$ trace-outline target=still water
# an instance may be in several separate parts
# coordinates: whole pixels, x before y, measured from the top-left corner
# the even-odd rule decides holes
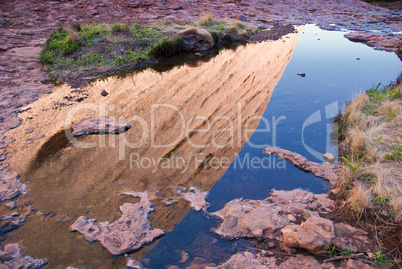
[[[401,63],[395,54],[372,49],[362,44],[352,43],[343,37],[344,33],[324,31],[309,24],[298,32],[276,41],[243,46],[230,50],[222,50],[208,61],[170,68],[163,72],[147,70],[123,78],[109,77],[84,89],[89,97],[82,104],[102,104],[106,109],[107,116],[121,117],[133,126],[127,133],[115,136],[98,147],[84,148],[68,144],[60,133],[71,108],[67,106],[55,111],[46,109],[72,91],[68,86],[61,86],[51,94],[30,105],[30,109],[20,115],[23,119],[23,129],[35,126],[33,135],[46,133],[49,140],[28,145],[14,143],[15,151],[10,157],[11,168],[21,173],[21,180],[29,183],[29,193],[26,199],[44,215],[33,214],[22,227],[6,235],[4,243],[21,241],[28,255],[50,260],[49,268],[62,268],[71,265],[89,268],[123,268],[127,261],[125,257],[112,257],[99,243],[89,244],[80,234],[68,232],[69,225],[82,215],[102,221],[115,221],[121,216],[118,207],[124,203],[137,201],[118,194],[125,191],[137,191],[156,190],[155,211],[150,214],[151,225],[166,231],[164,237],[129,255],[141,260],[147,268],[163,268],[170,265],[187,266],[197,257],[216,264],[225,261],[234,253],[247,249],[249,244],[246,240],[226,241],[213,234],[210,229],[219,226],[219,221],[202,212],[194,212],[183,199],[167,207],[165,202],[174,196],[173,188],[194,186],[209,191],[209,213],[218,210],[234,198],[264,199],[272,188],[288,190],[300,187],[319,194],[327,191],[327,182],[310,174],[300,171],[289,163],[272,156],[268,158],[261,153],[265,146],[274,145],[302,154],[311,160],[319,162],[326,151],[336,154],[336,146],[330,142],[331,121],[340,108],[355,95],[381,82],[385,85],[395,80],[402,69]],[[169,169],[153,169],[152,160],[171,156],[181,157],[188,161],[188,167],[176,166]],[[200,165],[193,156],[199,156],[200,160],[226,159],[228,164],[215,168]],[[183,121],[198,132],[189,132],[190,139],[182,137]],[[135,147],[121,147],[121,141],[141,141],[145,137],[145,142]],[[79,140],[84,143],[100,143],[101,136],[89,136]],[[186,263],[180,263],[183,250],[190,256]],[[84,109],[76,120],[92,115]],[[102,89],[110,93],[107,98],[99,97]],[[151,125],[145,127],[138,120],[139,116]],[[150,165],[146,168],[140,166],[139,158]],[[8,137],[18,136],[17,130],[8,132]],[[150,110],[154,104],[161,104],[158,110]],[[155,144],[171,145],[166,147],[155,147]],[[144,130],[149,128],[150,137]],[[296,73],[305,73],[304,78]]]
[[[265,199],[271,189],[289,190],[300,188],[317,193],[327,192],[328,183],[323,180],[296,168],[287,162],[285,169],[279,159],[273,156],[265,158],[265,164],[248,167],[244,164],[246,159],[263,158],[261,150],[268,145],[273,145],[299,153],[313,161],[320,162],[323,154],[329,151],[336,156],[337,149],[330,140],[333,116],[354,96],[380,83],[384,85],[394,82],[402,70],[402,64],[394,53],[375,50],[365,45],[351,42],[343,37],[344,32],[324,31],[312,25],[307,25],[299,39],[292,57],[273,93],[259,126],[226,172],[210,191],[208,201],[211,205],[208,211],[213,212],[219,210],[229,201],[241,197],[248,199]],[[208,219],[205,214],[191,211],[171,233],[162,238],[158,244],[146,255],[144,264],[149,261],[148,266],[152,268],[159,268],[165,264],[174,264],[182,266],[178,261],[183,250],[190,254],[190,261],[196,257],[204,258],[208,262],[217,262],[220,248],[225,247],[229,250],[240,244],[245,249],[246,245],[233,241],[223,246],[214,248],[214,239],[220,239],[209,230],[221,222]],[[306,73],[305,77],[298,76],[297,73]]]

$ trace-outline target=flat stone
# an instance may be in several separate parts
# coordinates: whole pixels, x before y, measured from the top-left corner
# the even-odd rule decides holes
[[[1,203],[3,201],[12,199],[16,197],[21,194],[26,194],[27,190],[26,185],[21,183],[19,179],[19,174],[16,172],[12,172],[0,171],[0,199]]]
[[[16,207],[16,201],[11,201],[5,204],[5,205],[11,209],[17,208]]]
[[[229,239],[242,238],[265,238],[270,239],[275,232],[290,224],[291,221],[296,221],[295,214],[299,214],[304,217],[308,218],[319,217],[318,212],[326,212],[335,207],[335,202],[324,195],[316,195],[310,192],[296,189],[291,191],[279,191],[273,190],[271,194],[265,199],[261,200],[251,200],[235,199],[226,204],[223,209],[209,214],[222,220],[221,225],[213,232],[225,238]],[[316,220],[315,224],[309,221],[306,225],[315,226],[321,229],[323,234],[333,232],[333,227],[327,223],[325,219],[319,222],[320,219],[311,219]],[[311,208],[317,209],[312,212]],[[331,237],[331,235],[326,235],[326,237]]]
[[[97,116],[82,120],[76,123],[72,127],[72,135],[77,137],[79,136],[95,134],[116,134],[123,133],[130,129],[131,125],[127,124],[126,122],[113,120],[104,116]]]
[[[255,255],[250,252],[246,252],[240,253],[234,255],[226,262],[216,267],[205,266],[205,269],[210,269],[217,268],[221,269],[232,268],[238,268],[238,269],[242,268],[265,269],[277,269],[278,267],[276,264],[277,260],[273,257],[264,257],[259,254]]]
[[[9,244],[4,247],[4,251],[0,251],[3,254],[1,255],[4,259],[7,256],[3,253],[7,253],[8,256],[7,259],[3,260],[0,266],[0,268],[22,268],[37,269],[42,268],[49,262],[45,259],[34,259],[33,257],[29,256],[23,256],[24,254],[23,248],[18,244],[16,243],[12,243],[14,244]]]
[[[139,197],[141,198],[140,202],[136,204],[126,203],[121,206],[122,215],[120,219],[112,223],[104,222],[95,225],[96,219],[89,219],[83,216],[79,217],[70,227],[70,231],[77,231],[82,234],[87,241],[92,242],[98,241],[113,255],[119,255],[141,248],[143,245],[151,242],[156,238],[164,234],[163,230],[157,229],[152,229],[151,224],[148,219],[149,212],[153,211],[152,204],[148,197],[149,193],[147,192],[138,193],[134,192],[128,192],[122,194],[134,197]]]
[[[39,60],[39,56],[42,49],[41,47],[21,47],[17,48],[14,48],[9,51],[14,54],[20,62],[35,62]]]
[[[368,233],[363,230],[349,225],[345,223],[334,223],[336,237],[332,240],[332,244],[340,249],[344,249],[349,250],[353,252],[375,252],[376,248],[374,243],[368,238]]]
[[[313,256],[296,255],[295,257],[292,257],[288,259],[284,262],[279,265],[279,269],[306,269],[310,268],[319,269],[335,269],[336,267],[331,263],[322,263],[322,264],[312,257]]]

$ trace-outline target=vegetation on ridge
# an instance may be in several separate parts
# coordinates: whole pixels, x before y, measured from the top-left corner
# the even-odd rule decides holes
[[[153,25],[135,23],[131,24],[115,23],[109,25],[99,24],[82,25],[76,22],[68,27],[60,27],[50,34],[40,55],[40,62],[46,65],[52,78],[59,81],[70,82],[83,77],[89,77],[147,65],[151,63],[160,57],[167,57],[174,56],[191,49],[187,48],[183,34],[200,34],[189,28],[193,28],[208,35],[207,42],[214,40],[215,45],[246,40],[259,30],[254,26],[247,26],[236,21],[230,21],[213,18],[211,14],[206,14],[196,23],[173,23],[166,21]]]

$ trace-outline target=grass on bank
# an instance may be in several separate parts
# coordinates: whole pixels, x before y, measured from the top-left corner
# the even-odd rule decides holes
[[[181,23],[174,23],[166,21],[153,25],[135,23],[131,24],[119,23],[107,24],[95,24],[83,25],[75,23],[67,27],[60,27],[50,34],[40,55],[40,62],[46,65],[53,79],[67,82],[83,76],[99,75],[103,73],[146,65],[160,57],[169,57],[177,55],[186,50],[184,33],[191,33],[194,29],[204,33],[204,38],[208,34],[207,40],[211,39],[215,45],[219,45],[231,42],[245,41],[259,29],[253,26],[247,26],[236,21],[222,20],[215,18],[210,14],[203,15],[199,22]]]
[[[344,206],[350,210],[358,220],[363,216],[370,216],[385,223],[401,223],[402,219],[402,118],[401,112],[402,108],[402,79],[395,85],[380,89],[380,84],[353,99],[339,116],[338,125],[340,136],[340,153],[343,161],[340,165],[340,177],[335,191],[344,196]]]
[[[402,77],[400,77],[395,85],[382,88],[380,84],[364,93],[359,95],[350,102],[337,118],[339,139],[339,151],[342,161],[339,165],[339,178],[334,193],[338,194],[345,210],[351,213],[364,229],[373,231],[382,251],[377,252],[372,259],[382,267],[387,268],[390,260],[387,256],[393,257],[394,262],[399,263],[401,256],[400,249],[402,245],[402,136]],[[383,242],[389,247],[387,253],[383,246]]]

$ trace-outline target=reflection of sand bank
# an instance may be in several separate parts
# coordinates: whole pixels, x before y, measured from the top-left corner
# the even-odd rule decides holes
[[[87,217],[111,221],[118,218],[118,207],[123,199],[117,193],[128,191],[158,190],[157,196],[166,198],[174,194],[171,187],[182,186],[197,186],[201,189],[210,189],[222,175],[249,138],[259,122],[257,117],[263,114],[273,90],[289,62],[300,34],[292,34],[282,40],[239,47],[234,51],[223,51],[209,62],[193,67],[183,66],[161,74],[150,71],[145,71],[123,79],[111,78],[97,82],[85,89],[89,97],[82,102],[56,109],[49,109],[55,104],[63,102],[72,90],[66,86],[59,87],[54,92],[29,105],[26,111],[20,114],[23,119],[22,126],[7,133],[7,137],[17,139],[12,146],[14,151],[9,158],[12,169],[20,171],[22,181],[29,181],[29,196],[37,209],[43,212],[53,211],[59,214],[82,215],[87,210],[79,207],[80,203],[93,206]],[[78,141],[86,143],[95,142],[105,145],[86,149],[74,146],[69,150],[64,149],[57,152],[51,145],[69,146],[57,140],[44,150],[42,146],[50,137],[66,127],[64,122],[70,109],[93,103],[98,107],[105,107],[106,116],[126,121],[133,126],[127,133],[114,136],[88,136]],[[155,201],[155,209],[150,218],[154,227],[171,231],[188,212],[189,208],[184,201],[168,207]],[[35,128],[32,137],[46,133],[46,139],[38,140],[27,146],[25,134],[20,131],[31,127]],[[35,250],[35,243],[29,240],[30,231],[25,231],[24,226],[18,231],[27,249]],[[51,244],[40,253],[34,252],[39,257],[46,257],[57,264],[63,262],[61,258],[49,257]],[[68,244],[77,244],[75,236],[70,239],[65,242],[65,249],[77,256],[83,255]],[[73,122],[95,114],[87,110],[80,110],[73,118]],[[143,145],[133,148],[122,146],[122,141],[138,142],[145,137]],[[151,146],[153,136],[155,144],[172,144],[167,147]],[[134,116],[142,118],[143,129],[138,121],[133,120]],[[35,162],[40,159],[40,165],[35,168],[29,165]],[[99,259],[104,265],[110,262],[104,257]],[[106,97],[100,96],[103,89],[110,94]],[[185,160],[173,165],[175,157]],[[152,107],[156,104],[164,104],[156,108],[152,116]],[[42,156],[50,152],[55,153],[51,156]],[[150,245],[141,251],[145,254]],[[159,163],[158,170],[152,164]],[[218,163],[210,164],[214,158]],[[188,125],[183,132],[182,127]]]

